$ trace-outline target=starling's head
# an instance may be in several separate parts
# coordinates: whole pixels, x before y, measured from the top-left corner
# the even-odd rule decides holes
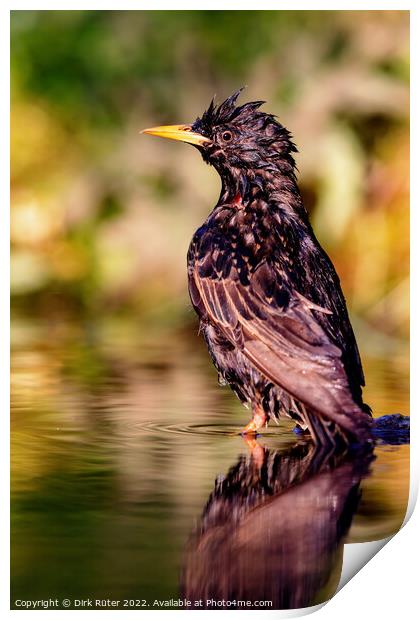
[[[143,132],[191,143],[199,149],[205,161],[222,173],[227,170],[238,169],[264,169],[273,170],[281,168],[286,164],[292,171],[294,167],[293,153],[296,149],[289,132],[272,115],[258,110],[265,101],[253,101],[236,107],[236,101],[242,88],[218,106],[212,101],[206,112],[191,125],[179,125],[158,127],[145,130]]]

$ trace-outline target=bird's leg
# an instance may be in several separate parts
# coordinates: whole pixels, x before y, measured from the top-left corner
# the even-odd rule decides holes
[[[242,435],[252,434],[256,434],[258,430],[262,428],[266,424],[267,420],[267,416],[260,406],[257,406],[254,410],[253,418],[248,424],[242,431]]]

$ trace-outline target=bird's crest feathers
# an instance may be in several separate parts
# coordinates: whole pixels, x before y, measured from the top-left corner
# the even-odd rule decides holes
[[[214,97],[202,117],[197,119],[193,125],[193,129],[207,136],[211,137],[215,128],[231,124],[248,133],[253,133],[260,136],[260,145],[269,145],[276,142],[283,144],[282,153],[287,155],[298,150],[292,141],[292,137],[290,133],[277,119],[275,115],[258,110],[266,102],[262,100],[250,101],[239,106],[235,104],[244,88],[240,88],[218,106]],[[293,167],[295,162],[291,160]]]
[[[242,87],[234,93],[219,105],[217,105],[216,100],[214,96],[208,108],[204,113],[200,120],[202,124],[208,127],[213,127],[219,125],[225,124],[237,119],[242,116],[247,116],[254,111],[255,111],[265,103],[265,101],[254,101],[248,102],[240,106],[236,106],[236,102],[244,87]]]

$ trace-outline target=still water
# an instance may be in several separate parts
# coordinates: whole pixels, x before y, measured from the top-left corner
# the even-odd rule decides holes
[[[76,600],[114,600],[120,606],[152,607],[180,597],[192,600],[271,600],[273,609],[315,605],[333,594],[340,577],[343,544],[383,539],[398,530],[405,516],[409,486],[409,445],[379,445],[371,452],[336,455],[320,453],[294,435],[288,422],[266,429],[257,442],[246,441],[238,434],[250,416],[227,388],[221,388],[202,342],[192,330],[153,328],[146,332],[131,321],[86,323],[56,322],[50,324],[18,319],[12,325],[12,608],[18,600],[69,599],[73,608]],[[364,393],[376,416],[396,412],[408,414],[408,372],[406,355],[394,351],[379,357],[363,350],[368,387]]]

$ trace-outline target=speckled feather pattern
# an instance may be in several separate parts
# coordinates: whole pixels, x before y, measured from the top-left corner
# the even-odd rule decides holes
[[[287,415],[315,434],[331,436],[340,431],[360,439],[367,435],[370,424],[369,408],[363,403],[361,389],[364,379],[360,358],[337,274],[331,262],[314,235],[296,183],[293,153],[296,149],[287,130],[271,115],[258,111],[261,101],[235,108],[236,94],[217,108],[213,103],[202,118],[192,127],[212,139],[212,143],[201,151],[204,159],[218,170],[222,180],[220,200],[205,222],[195,233],[188,252],[188,275],[191,300],[200,320],[200,326],[221,381],[228,383],[242,402],[253,410],[260,408],[273,420]],[[232,136],[228,144],[224,144],[220,134]]]

